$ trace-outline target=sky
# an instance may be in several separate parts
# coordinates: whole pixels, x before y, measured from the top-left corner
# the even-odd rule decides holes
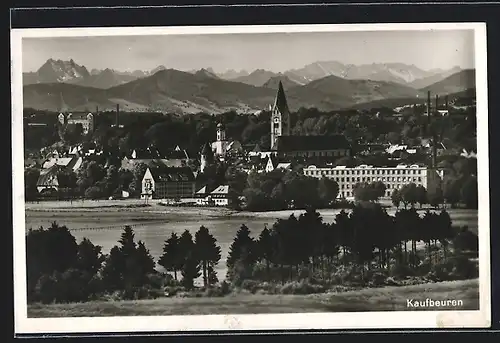
[[[263,69],[278,72],[299,68],[318,61],[338,61],[346,64],[397,63],[413,64],[422,69],[427,70],[436,68],[447,69],[457,66],[464,68],[474,68],[474,30],[427,30],[425,31],[358,31],[344,32],[229,34],[139,36],[24,38],[22,48],[24,72],[35,71],[45,63],[49,58],[67,60],[73,59],[77,64],[85,66],[88,70],[109,68],[122,71],[143,70],[150,70],[160,65],[171,68],[185,71],[211,67],[216,72],[223,72],[230,69],[251,71],[257,69]]]

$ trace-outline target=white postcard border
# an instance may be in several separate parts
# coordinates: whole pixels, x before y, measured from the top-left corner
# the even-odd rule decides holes
[[[15,330],[17,334],[58,333],[82,333],[172,331],[232,330],[337,329],[384,329],[488,327],[491,321],[490,247],[488,134],[488,116],[486,54],[486,23],[399,23],[392,24],[287,25],[157,27],[24,29],[11,29],[12,121],[13,206]],[[475,30],[475,54],[477,109],[477,131],[479,203],[478,215],[480,302],[480,311],[416,311],[333,313],[267,314],[249,315],[216,315],[121,317],[66,318],[27,318],[25,232],[23,137],[22,60],[22,38],[53,37],[191,34],[255,33],[276,32],[309,32],[403,30],[461,30]]]

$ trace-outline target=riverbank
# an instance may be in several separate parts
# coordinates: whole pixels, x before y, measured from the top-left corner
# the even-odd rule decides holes
[[[330,293],[306,295],[285,295],[251,294],[244,292],[233,293],[224,297],[185,298],[181,297],[165,298],[150,300],[122,301],[96,301],[84,303],[64,304],[28,304],[28,318],[79,317],[126,316],[198,315],[223,314],[294,313],[321,312],[354,312],[377,311],[410,311],[419,309],[408,305],[408,301],[443,300],[461,300],[462,304],[458,307],[450,306],[435,308],[420,308],[420,310],[479,310],[479,279],[455,281],[395,287],[371,288],[340,293]]]

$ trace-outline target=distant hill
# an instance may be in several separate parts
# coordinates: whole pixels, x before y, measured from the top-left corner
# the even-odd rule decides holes
[[[288,77],[284,75],[279,75],[277,76],[273,76],[262,85],[263,87],[277,90],[278,88],[279,83],[281,80],[284,90],[287,90],[292,87],[299,86],[298,82],[293,81]]]
[[[475,80],[475,69],[465,69],[467,70],[462,70],[449,76],[444,79],[421,89],[424,92],[430,91],[433,94],[441,95],[461,92],[476,87]]]
[[[203,68],[193,73],[199,77],[208,77],[216,79],[219,79],[219,76],[210,68],[204,69],[206,68]]]
[[[458,67],[453,67],[452,69],[446,70],[437,69],[433,70],[433,74],[429,76],[418,79],[415,80],[409,83],[410,86],[414,88],[419,89],[426,87],[442,80],[443,80],[449,76],[461,71],[462,69]]]
[[[39,109],[55,111],[66,110],[80,111],[87,110],[91,111],[95,110],[97,106],[101,109],[112,108],[116,106],[114,102],[109,99],[105,90],[63,83],[55,83],[49,84],[38,84],[28,85],[23,87],[23,106]]]
[[[416,98],[412,97],[408,98],[389,98],[372,101],[356,104],[351,107],[353,109],[362,110],[366,110],[374,108],[380,108],[385,107],[390,108],[394,108],[406,105],[417,104],[427,104],[427,95],[423,95]],[[458,100],[464,101],[464,99],[475,99],[476,95],[475,88],[465,90],[454,93],[447,94],[451,106],[454,102]],[[434,99],[435,98],[431,98],[432,106],[435,106]],[[444,103],[440,102],[441,106]]]
[[[284,74],[294,81],[303,84],[329,76],[335,76],[351,80],[362,79],[377,81],[394,82],[406,85],[418,79],[431,76],[436,72],[425,71],[413,65],[409,65],[401,63],[377,63],[360,65],[346,64],[336,61],[319,61],[305,66],[299,69],[295,69],[287,70]]]
[[[120,74],[110,69],[106,69],[96,74],[92,74],[86,77],[82,78],[76,78],[68,81],[67,83],[69,83],[87,87],[101,88],[104,89],[110,88],[115,86],[135,80],[137,77],[132,75]]]
[[[250,74],[248,71],[244,70],[237,71],[232,69],[228,70],[227,70],[224,72],[217,74],[221,79],[230,80],[240,77],[249,75]]]
[[[153,75],[106,89],[100,89],[65,83],[26,85],[24,89],[24,106],[29,107],[57,111],[64,107],[73,110],[88,108],[93,110],[97,106],[101,109],[113,109],[118,102],[122,108],[131,111],[157,111],[183,113],[196,113],[200,112],[217,113],[234,110],[244,113],[249,113],[268,108],[274,100],[276,90],[273,85],[281,79],[286,80],[284,75],[268,79],[266,87],[258,87],[239,82],[223,80],[204,70],[194,73],[184,72],[172,69],[159,70]],[[364,80],[348,80],[334,76],[329,76],[302,86],[296,85],[290,79],[288,85],[293,85],[286,90],[289,107],[293,111],[301,107],[315,107],[322,110],[332,110],[351,107],[357,104],[386,99],[405,98],[416,98],[423,95],[418,90],[395,83]]]
[[[228,80],[230,81],[239,82],[258,87],[262,86],[271,78],[279,75],[279,74],[269,71],[262,69],[257,69],[248,75],[237,77],[233,79]]]
[[[329,76],[327,77],[313,81],[301,87],[294,87],[289,90],[288,95],[290,97],[309,99],[316,104],[318,108],[325,108],[336,105],[342,107],[351,107],[357,104],[386,99],[403,98],[416,98],[423,95],[421,92],[410,87],[401,85],[396,83],[388,82],[365,80],[349,80],[335,76]]]

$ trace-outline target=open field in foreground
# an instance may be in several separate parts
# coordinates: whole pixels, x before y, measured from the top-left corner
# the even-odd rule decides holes
[[[397,311],[422,310],[417,308],[407,307],[407,300],[424,301],[428,298],[434,300],[463,300],[463,307],[441,307],[427,308],[423,310],[479,310],[479,280],[472,280],[445,282],[412,286],[375,288],[339,293],[331,293],[307,295],[268,295],[240,293],[229,295],[225,297],[206,298],[161,298],[153,300],[123,301],[98,301],[85,303],[67,304],[52,304],[48,305],[36,304],[28,305],[28,317],[82,317],[105,316],[139,316],[184,315],[232,314],[331,312]]]
[[[222,258],[216,270],[221,281],[225,276],[226,270],[225,263],[230,246],[239,227],[243,224],[248,226],[254,237],[258,236],[265,225],[271,226],[279,218],[286,218],[293,213],[297,216],[304,212],[300,210],[292,210],[261,212],[236,212],[221,208],[174,207],[161,206],[153,202],[145,204],[143,200],[113,200],[91,201],[70,201],[30,203],[26,203],[26,229],[30,228],[47,227],[54,221],[67,226],[79,242],[84,237],[91,240],[94,244],[101,245],[105,254],[117,243],[125,225],[131,225],[135,232],[136,240],[143,240],[155,259],[161,256],[164,242],[173,231],[180,234],[187,229],[194,235],[201,225],[205,225],[217,240],[222,252]],[[477,232],[478,220],[478,210],[448,209],[454,225],[467,225],[472,231]],[[335,216],[340,210],[327,209],[319,211],[325,222],[332,222]],[[391,207],[388,211],[392,215],[397,209]]]

